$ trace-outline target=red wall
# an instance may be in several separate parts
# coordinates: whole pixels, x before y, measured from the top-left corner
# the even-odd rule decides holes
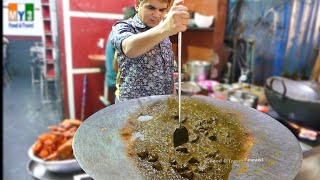
[[[104,53],[105,49],[98,48],[97,43],[101,37],[106,40],[111,30],[113,24],[117,20],[101,19],[94,19],[84,18],[72,17],[71,20],[71,32],[73,60],[73,68],[85,68],[96,67],[94,63],[87,58],[89,54],[99,54]]]
[[[96,68],[95,64],[88,59],[88,54],[99,54],[104,53],[104,49],[97,48],[97,43],[101,37],[106,40],[111,30],[112,24],[118,20],[111,19],[101,19],[89,17],[71,17],[70,21],[71,23],[71,37],[65,37],[64,31],[63,10],[63,0],[58,0],[57,3],[59,34],[60,51],[62,78],[64,113],[65,118],[70,118],[68,103],[68,91],[66,74],[67,74],[65,45],[65,38],[71,38],[72,50],[72,64],[73,68]],[[75,1],[70,1],[70,11],[96,13],[107,13],[122,14],[122,8],[133,5],[134,0],[123,0],[119,1],[109,0],[97,0],[93,1],[83,0],[79,0]],[[85,119],[105,106],[100,102],[99,97],[103,95],[104,83],[104,72],[96,73],[88,74],[86,95],[85,114]],[[73,74],[74,85],[75,113],[76,118],[80,119],[81,115],[81,104],[84,74]]]
[[[71,1],[70,7],[71,11],[86,11],[91,12],[108,13],[112,13],[121,14],[123,8],[128,6],[133,5],[134,0],[117,0],[119,1],[113,0],[94,0],[94,2],[86,0],[77,0],[77,2]]]

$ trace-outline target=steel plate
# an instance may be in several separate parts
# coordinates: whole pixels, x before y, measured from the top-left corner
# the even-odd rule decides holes
[[[30,160],[27,165],[27,170],[28,172],[33,178],[41,180],[72,180],[76,175],[85,174],[84,171],[80,170],[69,173],[56,173],[48,171],[43,165],[35,161],[31,160]]]
[[[118,103],[107,107],[97,112],[88,118],[78,129],[74,137],[73,144],[74,154],[82,169],[93,178],[98,180],[105,179],[143,179],[139,171],[132,162],[126,155],[123,144],[120,138],[119,131],[129,117],[136,113],[139,109],[149,106],[154,103],[164,101],[173,96],[151,96]],[[252,134],[254,143],[246,158],[247,162],[244,161],[234,162],[232,170],[228,179],[278,179],[280,180],[293,179],[298,172],[302,163],[302,151],[298,141],[292,133],[284,126],[269,116],[254,109],[237,103],[210,98],[202,96],[184,97],[185,98],[194,98],[213,105],[226,112],[236,112],[241,113],[241,124]]]

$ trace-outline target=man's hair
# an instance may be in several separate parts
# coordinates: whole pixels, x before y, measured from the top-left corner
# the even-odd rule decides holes
[[[139,0],[140,4],[141,3],[146,0]],[[171,2],[171,0],[167,0],[168,2],[169,5]]]

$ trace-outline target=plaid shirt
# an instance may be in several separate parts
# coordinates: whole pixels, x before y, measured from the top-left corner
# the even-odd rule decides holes
[[[147,96],[158,95],[173,94],[173,89],[174,55],[172,49],[172,44],[169,38],[165,39],[148,52],[136,58],[129,58],[124,55],[122,48],[122,44],[123,40],[135,34],[147,31],[149,29],[139,18],[138,14],[131,19],[124,21],[117,22],[113,27],[113,37],[111,41],[118,53],[118,60],[120,75],[119,88],[120,92],[119,97],[119,101],[122,101]]]

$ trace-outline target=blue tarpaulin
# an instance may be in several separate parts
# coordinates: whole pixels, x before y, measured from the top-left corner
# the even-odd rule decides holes
[[[236,12],[238,2],[242,2],[237,21],[244,27],[241,33],[241,38],[246,38],[255,39],[256,46],[255,53],[255,61],[254,76],[255,82],[259,82],[263,83],[265,79],[271,76],[296,75],[303,77],[310,77],[317,54],[319,52],[320,40],[319,32],[320,30],[320,0],[233,0],[229,0],[229,6],[226,30],[226,36],[230,37],[234,36],[238,33],[235,28],[231,18]]]

